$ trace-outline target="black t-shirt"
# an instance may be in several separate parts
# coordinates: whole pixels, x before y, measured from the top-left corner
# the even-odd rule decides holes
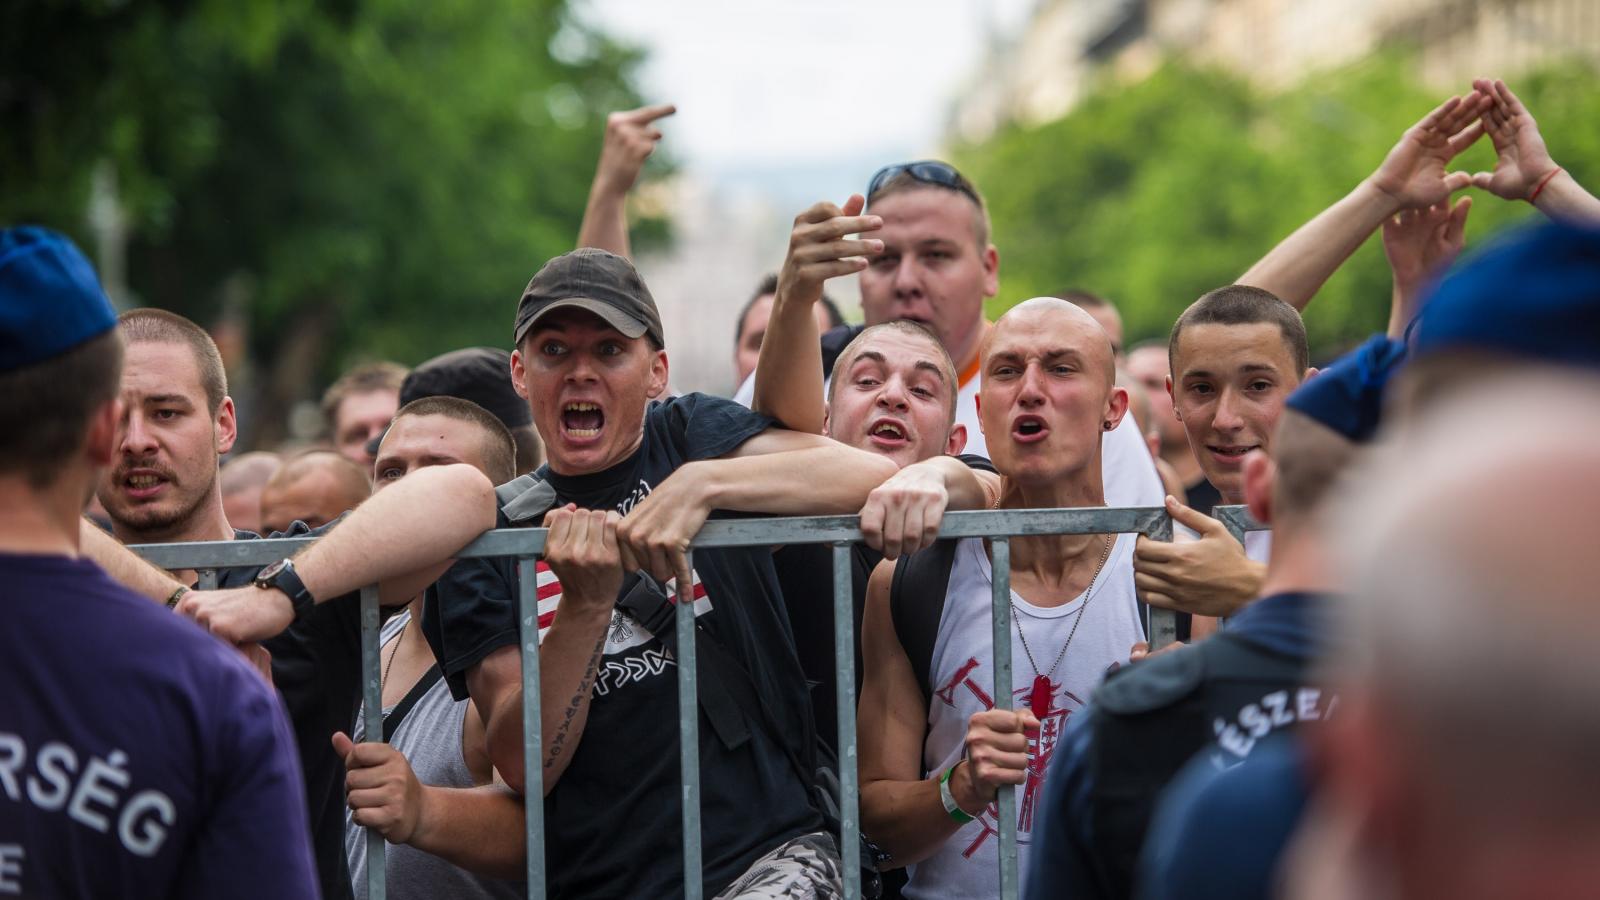
[[[825,544],[788,545],[774,553],[774,561],[801,665],[809,684],[816,732],[837,756],[837,687],[832,606],[833,589],[832,546]],[[852,544],[851,557],[855,646],[855,687],[858,698],[863,676],[861,634],[868,580],[883,555],[861,543]],[[995,469],[988,459],[980,455],[964,454],[958,457],[971,468],[992,473]]]
[[[354,897],[344,843],[345,813],[345,766],[330,744],[334,731],[350,732],[361,696],[359,594],[353,593],[319,603],[282,633],[261,643],[269,651],[274,683],[282,696],[294,731],[304,779],[312,838],[322,896],[327,900]],[[218,587],[234,588],[250,585],[261,567],[238,567],[218,570]],[[313,529],[297,521],[285,532],[272,532],[271,538],[322,537],[336,522]],[[252,532],[235,530],[235,540],[253,540],[262,537]]]
[[[1195,484],[1186,486],[1185,490],[1187,499],[1186,506],[1211,516],[1213,507],[1223,502],[1219,491],[1202,475]]]
[[[677,684],[673,664],[656,638],[630,618],[617,613],[611,626],[584,733],[565,773],[545,798],[547,880],[552,897],[670,896],[682,890]],[[753,723],[749,742],[730,752],[700,715],[704,884],[708,895],[718,893],[762,855],[792,837],[821,828],[799,775],[764,729]],[[796,748],[802,747],[808,700],[768,548],[704,550],[694,554],[697,621],[751,674],[759,694]],[[772,425],[772,420],[724,399],[690,394],[652,405],[645,416],[642,444],[634,455],[606,471],[578,477],[561,476],[543,468],[536,474],[556,489],[560,502],[627,513],[679,467],[691,461],[722,456]],[[464,673],[495,649],[518,643],[514,559],[461,559],[428,592],[423,628],[457,699],[467,696]],[[538,573],[541,630],[558,614],[560,585],[541,562]]]

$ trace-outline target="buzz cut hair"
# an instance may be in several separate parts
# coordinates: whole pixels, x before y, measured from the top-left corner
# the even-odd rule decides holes
[[[394,362],[380,361],[357,366],[343,375],[328,388],[322,398],[320,406],[327,427],[334,429],[339,408],[345,399],[352,396],[380,391],[393,391],[397,394],[410,370]]]
[[[921,323],[911,320],[893,320],[867,327],[846,345],[836,359],[829,382],[827,398],[830,406],[839,388],[839,384],[862,351],[863,344],[872,336],[888,331],[909,335],[925,340],[934,350],[933,357],[947,383],[949,398],[949,425],[954,426],[960,385],[953,361],[948,351],[931,329]]]
[[[963,197],[975,207],[977,214],[974,218],[974,234],[980,254],[990,245],[992,226],[986,202],[975,186],[963,175],[956,173],[956,185],[945,185],[916,178],[908,171],[902,171],[887,179],[867,200],[867,207],[890,196],[915,190],[940,190]]]
[[[113,329],[45,361],[0,374],[0,476],[21,476],[33,489],[45,489],[58,482],[85,445],[93,417],[118,396],[123,356],[123,339]]]
[[[142,343],[174,343],[186,346],[196,362],[209,413],[214,416],[229,393],[225,368],[216,343],[206,331],[190,319],[163,309],[153,308],[139,308],[119,314],[119,329],[127,346]]]
[[[1247,285],[1233,284],[1210,291],[1191,304],[1175,321],[1168,342],[1169,367],[1175,377],[1179,374],[1174,360],[1183,330],[1191,326],[1214,324],[1226,326],[1264,324],[1276,325],[1296,367],[1293,375],[1297,377],[1309,367],[1309,346],[1303,319],[1295,308],[1269,291]]]
[[[391,424],[403,418],[434,415],[477,426],[483,433],[482,451],[486,475],[496,486],[511,481],[517,476],[517,445],[511,433],[500,419],[476,403],[461,398],[441,395],[421,398],[407,404],[396,412]]]

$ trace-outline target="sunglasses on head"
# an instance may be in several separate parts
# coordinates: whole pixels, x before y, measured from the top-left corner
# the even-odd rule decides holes
[[[952,165],[936,160],[923,160],[886,166],[877,171],[870,179],[866,195],[869,200],[883,188],[889,181],[902,174],[907,174],[916,181],[939,186],[960,192],[981,205],[980,201],[972,187]]]

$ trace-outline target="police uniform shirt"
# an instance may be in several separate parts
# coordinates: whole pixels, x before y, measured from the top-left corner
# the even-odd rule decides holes
[[[0,596],[7,620],[0,630],[0,896],[67,898],[276,898],[317,896],[306,815],[291,732],[276,694],[237,652],[187,620],[125,590],[89,561],[58,556],[0,554]]]
[[[1305,682],[1306,669],[1320,651],[1332,599],[1324,595],[1289,593],[1259,599],[1230,621],[1229,629],[1197,645],[1139,663],[1111,675],[1065,738],[1062,758],[1048,781],[1027,885],[1027,897],[1129,897],[1135,864],[1158,794],[1188,760],[1197,754],[1215,768],[1226,768],[1249,756],[1266,737],[1327,716],[1338,699]]]

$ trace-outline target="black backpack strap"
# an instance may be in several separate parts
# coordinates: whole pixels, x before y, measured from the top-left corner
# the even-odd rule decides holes
[[[954,538],[936,541],[932,546],[899,559],[896,563],[890,589],[891,616],[896,634],[909,660],[926,704],[932,700],[931,663],[945,603],[945,597],[958,543]]]
[[[739,678],[730,676],[717,658],[717,652],[707,653],[706,641],[697,641],[696,668],[699,682],[697,693],[700,707],[705,713],[720,741],[731,751],[749,740],[750,734],[740,710],[741,702],[729,693],[744,686]],[[656,637],[675,659],[679,658],[675,620],[677,608],[668,599],[665,587],[649,575],[641,572],[628,575],[625,579],[623,593],[616,605]],[[762,704],[756,703],[753,708],[763,708]]]
[[[443,672],[436,662],[382,720],[382,738],[385,743],[390,742],[396,730],[405,717],[417,704],[443,677]]]

